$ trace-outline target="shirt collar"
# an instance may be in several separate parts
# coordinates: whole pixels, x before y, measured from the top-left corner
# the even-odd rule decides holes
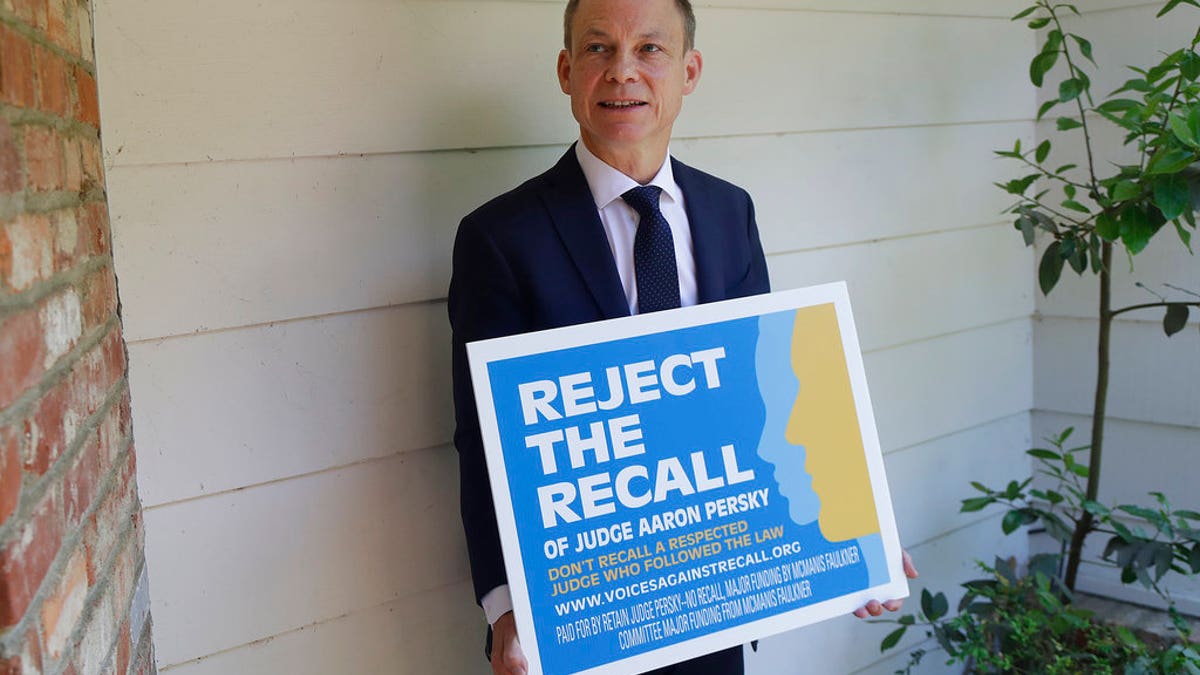
[[[597,157],[579,140],[575,146],[576,155],[598,209],[603,209],[629,190],[641,184],[606,163]],[[669,150],[667,158],[658,172],[648,184],[661,188],[664,194],[676,203],[682,203],[682,192],[674,179]]]

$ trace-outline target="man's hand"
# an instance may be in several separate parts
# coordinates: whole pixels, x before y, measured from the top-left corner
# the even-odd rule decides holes
[[[513,613],[509,611],[501,616],[492,626],[493,635],[491,657],[491,665],[494,675],[526,675],[528,664],[518,639],[517,630]]]
[[[865,606],[854,611],[854,615],[860,619],[864,619],[870,616],[876,617],[881,615],[885,609],[892,612],[897,611],[903,606],[903,599],[893,599],[881,603],[877,600],[872,600]],[[902,562],[905,575],[910,579],[918,578],[919,574],[914,565],[911,556],[906,550],[902,550]]]

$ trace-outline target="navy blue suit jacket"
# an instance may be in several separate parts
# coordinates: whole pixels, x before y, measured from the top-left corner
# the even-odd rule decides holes
[[[456,237],[448,306],[453,335],[453,386],[457,428],[454,437],[460,460],[461,508],[477,602],[494,588],[507,582],[465,349],[467,342],[630,315],[629,307],[593,197],[572,147],[553,168],[483,205],[462,220]],[[671,159],[675,180],[682,190],[693,239],[699,302],[703,303],[769,292],[768,274],[750,196],[742,189]]]

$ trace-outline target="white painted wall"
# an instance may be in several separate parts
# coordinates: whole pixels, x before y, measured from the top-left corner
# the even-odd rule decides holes
[[[1099,500],[1111,504],[1153,504],[1147,493],[1158,489],[1173,499],[1176,508],[1200,508],[1194,477],[1200,472],[1200,313],[1193,312],[1187,330],[1169,339],[1163,335],[1161,309],[1121,315],[1113,327],[1108,419]],[[1090,274],[1081,279],[1069,271],[1049,297],[1038,295],[1035,329],[1035,392],[1034,433],[1039,439],[1074,425],[1078,444],[1088,443],[1094,386],[1098,296],[1098,280]],[[1164,3],[1111,0],[1091,7],[1082,18],[1069,18],[1067,27],[1093,41],[1098,68],[1092,88],[1101,95],[1113,91],[1132,75],[1124,66],[1148,67],[1158,62],[1165,53],[1189,44],[1200,22],[1200,11],[1185,6],[1156,21],[1154,16]],[[1114,257],[1113,307],[1157,301],[1153,295],[1135,286],[1137,282],[1178,299],[1186,297],[1163,287],[1164,282],[1200,292],[1200,266],[1169,226],[1132,263],[1120,249]],[[1095,565],[1081,567],[1079,588],[1147,604],[1157,604],[1156,596],[1136,585],[1121,586],[1118,573]],[[1122,134],[1115,126],[1096,119],[1098,141],[1094,148],[1099,166],[1131,159],[1128,149],[1121,146]],[[1200,615],[1200,581],[1177,580],[1168,584],[1182,609]],[[1064,164],[1084,154],[1075,142],[1058,154]],[[1039,137],[1055,138],[1050,121],[1039,124]],[[1102,534],[1091,541],[1094,555],[1102,551],[1105,541]]]
[[[557,1],[209,0],[97,0],[96,35],[114,237],[130,363],[157,650],[161,670],[182,675],[229,673],[482,673],[483,615],[473,606],[457,509],[444,297],[454,230],[460,215],[552,163],[577,134],[553,74],[561,20]],[[745,186],[754,195],[776,289],[846,278],[850,283],[903,540],[919,561],[925,584],[948,591],[974,571],[970,559],[998,553],[996,514],[956,515],[970,478],[1020,476],[1033,406],[1033,259],[999,214],[1007,201],[990,183],[1006,173],[990,151],[1033,136],[1034,94],[1024,75],[1034,36],[1006,19],[1022,6],[1010,0],[760,0],[753,2],[699,2],[699,44],[707,60],[701,88],[686,102],[673,150],[680,158]],[[897,659],[881,662],[877,646],[886,629],[848,618],[764,641],[748,659],[754,675],[797,672],[892,672]],[[1024,545],[1015,538],[1000,545],[1019,555]]]

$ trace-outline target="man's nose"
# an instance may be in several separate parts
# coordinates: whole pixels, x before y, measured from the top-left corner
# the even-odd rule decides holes
[[[636,60],[632,54],[622,52],[615,55],[609,64],[608,73],[608,78],[615,82],[626,82],[636,80],[638,75]]]

